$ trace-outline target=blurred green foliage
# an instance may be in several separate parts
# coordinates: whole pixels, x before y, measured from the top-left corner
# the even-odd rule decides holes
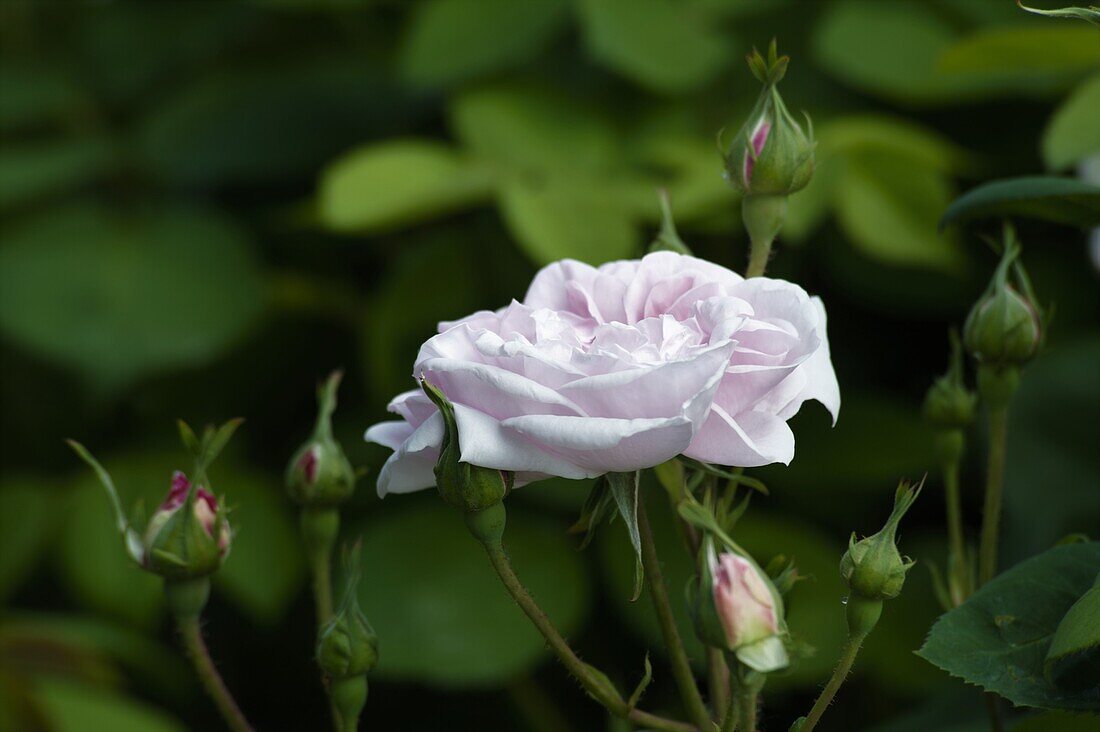
[[[740,270],[746,257],[738,203],[723,179],[714,134],[742,121],[758,91],[740,58],[775,37],[793,60],[783,91],[793,110],[811,113],[819,141],[817,174],[794,199],[771,271],[823,296],[845,405],[835,430],[816,407],[795,418],[799,452],[791,467],[754,471],[772,487],[744,519],[744,543],[762,556],[789,554],[811,578],[791,595],[791,630],[816,651],[772,686],[763,723],[779,730],[806,707],[831,664],[844,627],[836,565],[849,532],[875,528],[898,478],[933,470],[928,434],[918,418],[922,393],[946,360],[946,326],[960,322],[994,264],[979,236],[997,227],[976,214],[1024,210],[1019,229],[1039,297],[1057,307],[1046,352],[1025,374],[1011,431],[1006,558],[1014,562],[1100,523],[1100,469],[1095,444],[1100,288],[1078,227],[1096,212],[1094,189],[1075,202],[1044,188],[983,189],[944,231],[938,222],[958,193],[995,179],[1072,173],[1100,153],[1100,31],[1091,25],[1030,16],[1004,0],[497,0],[40,3],[12,0],[0,4],[0,674],[0,728],[38,731],[215,729],[218,722],[175,653],[155,582],[126,565],[102,492],[61,444],[80,436],[116,476],[125,501],[155,506],[186,457],[173,446],[172,421],[250,420],[212,481],[228,498],[238,535],[210,606],[209,642],[242,703],[262,729],[306,728],[325,715],[325,700],[311,665],[312,623],[291,507],[281,494],[281,468],[312,422],[314,382],[337,365],[348,369],[336,430],[354,461],[376,474],[386,452],[359,439],[395,392],[409,388],[413,355],[438,322],[520,298],[536,267],[565,256],[596,263],[639,254],[657,227],[656,187],[668,188],[680,232],[698,254]],[[348,509],[346,535],[365,537],[362,603],[381,636],[381,661],[365,718],[370,729],[605,729],[606,720],[557,669],[463,532],[431,494],[374,499],[369,477]],[[630,603],[632,554],[617,526],[581,556],[566,533],[587,487],[554,479],[515,492],[508,537],[520,572],[580,650],[627,689],[638,680],[646,647],[658,646],[648,603]],[[938,612],[926,569],[916,568],[901,600],[889,607],[827,729],[961,729],[980,729],[959,713],[958,685],[913,655]],[[944,562],[941,507],[929,489],[901,543],[921,563]],[[675,600],[691,569],[661,505],[651,507]],[[963,486],[969,521],[978,518],[981,430],[971,435]],[[657,655],[647,705],[676,711],[667,667]],[[1066,724],[1051,717],[1023,721],[1018,730]]]

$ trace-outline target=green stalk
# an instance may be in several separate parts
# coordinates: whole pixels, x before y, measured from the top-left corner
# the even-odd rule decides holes
[[[729,692],[731,675],[722,651],[716,648],[708,647],[707,651],[708,671],[708,689],[710,696],[710,703],[715,715],[721,710],[725,710],[733,698]],[[716,717],[716,722],[721,720]]]
[[[197,616],[177,620],[177,626],[186,649],[201,683],[214,702],[227,725],[234,732],[252,732],[252,728],[238,706],[213,663],[201,632],[199,620]]]
[[[660,732],[701,732],[707,729],[665,718],[632,708],[610,684],[604,675],[578,657],[520,581],[499,541],[489,541],[483,543],[491,563],[508,592],[544,637],[559,660],[592,697],[615,715]]]
[[[312,581],[312,591],[315,603],[317,626],[322,627],[333,617],[333,595],[331,583],[331,570],[332,556],[339,531],[339,514],[337,509],[329,507],[322,508],[302,507],[300,515],[300,533]]]
[[[949,539],[949,565],[948,570],[958,590],[959,596],[952,595],[952,600],[956,606],[968,597],[974,589],[971,587],[972,579],[966,554],[965,537],[962,520],[960,488],[960,461],[956,459],[943,464],[943,475],[945,491],[945,500]]]
[[[1008,420],[1008,407],[1007,402],[1003,404],[991,405],[989,415],[989,445],[986,486],[979,558],[979,584],[984,584],[993,578],[997,572],[999,533],[1002,508]]]
[[[682,701],[689,716],[700,730],[707,730],[711,724],[711,718],[700,693],[672,612],[644,502],[639,500],[637,510],[638,526],[641,544],[643,569],[672,667],[672,672],[679,689]]]
[[[850,671],[867,634],[855,633],[850,633],[842,649],[839,662],[832,675],[808,714],[799,732],[811,732],[820,720],[826,709],[831,703]]]

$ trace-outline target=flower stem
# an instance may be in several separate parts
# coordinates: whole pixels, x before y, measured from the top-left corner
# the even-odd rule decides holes
[[[735,729],[745,732],[756,732],[757,712],[758,703],[757,700],[757,691],[747,686],[743,686],[738,704],[738,724]]]
[[[956,606],[968,597],[972,591],[971,584],[972,580],[970,566],[967,560],[964,530],[962,521],[961,501],[959,483],[960,468],[959,459],[947,461],[943,466],[943,475],[945,491],[945,500],[949,539],[949,565],[948,570],[954,580],[952,590],[958,589],[958,597],[952,592],[952,600]]]
[[[312,591],[315,603],[317,626],[322,627],[331,619],[333,612],[333,597],[331,583],[331,567],[332,555],[339,530],[339,512],[333,508],[322,508],[304,507],[301,511],[299,528],[312,580]]]
[[[762,276],[766,269],[774,240],[785,219],[787,207],[787,197],[783,195],[746,195],[742,200],[742,218],[750,239],[750,257],[745,276],[749,278]]]
[[[721,650],[708,647],[707,651],[708,671],[708,686],[711,706],[716,716],[721,710],[725,710],[732,700],[729,690],[730,686],[730,672]],[[716,722],[721,720],[716,717]],[[726,714],[731,714],[727,710]]]
[[[850,632],[841,653],[839,662],[828,682],[806,717],[799,732],[811,732],[820,720],[826,709],[830,704],[849,673],[863,642],[867,634],[856,632]]]
[[[993,578],[997,571],[999,532],[1002,507],[1008,420],[1008,407],[1007,403],[991,406],[989,414],[989,443],[987,476],[979,557],[979,583],[984,584]]]
[[[205,689],[214,702],[229,728],[234,732],[252,732],[252,727],[244,716],[213,663],[201,632],[199,614],[177,618],[177,626],[184,645],[200,680]]]
[[[673,615],[644,501],[640,499],[637,510],[638,527],[642,552],[642,562],[648,587],[671,663],[673,675],[679,688],[681,698],[689,716],[700,729],[707,730],[711,724],[711,718],[701,696]]]
[[[631,708],[603,674],[581,660],[564,639],[518,578],[500,542],[485,542],[484,546],[492,565],[508,592],[544,637],[560,661],[592,697],[615,715],[660,732],[701,732],[693,725],[676,721]]]

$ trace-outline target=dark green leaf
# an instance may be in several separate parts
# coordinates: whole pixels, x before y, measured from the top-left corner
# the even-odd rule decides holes
[[[980,218],[1021,217],[1034,218],[1083,227],[1100,226],[1100,187],[1074,179],[1057,177],[1022,177],[990,182],[972,189],[951,203],[940,221],[940,227]]]
[[[0,600],[6,598],[29,574],[36,566],[42,551],[53,536],[52,532],[58,508],[54,487],[46,481],[23,477],[6,479],[0,485]]]
[[[569,16],[569,4],[564,0],[529,0],[525,2],[510,0],[430,0],[415,6],[400,54],[400,66],[403,73],[413,83],[431,86],[448,85],[526,61],[536,55],[564,26]]]
[[[1100,710],[1100,688],[1073,691],[1053,686],[1044,676],[1043,664],[1057,627],[1072,605],[1091,588],[1100,570],[1100,542],[1056,547],[1017,565],[990,581],[962,605],[941,617],[933,627],[919,655],[953,675],[1000,695],[1018,706],[1086,711]]]
[[[673,0],[582,0],[580,4],[581,18],[588,47],[596,58],[637,82],[658,92],[679,92],[691,90],[710,80],[728,61],[728,51],[737,45],[731,39],[718,31],[716,25],[706,23],[704,19],[693,15],[688,7]]]
[[[220,216],[190,208],[151,208],[124,215],[94,205],[78,205],[50,211],[5,230],[0,254],[0,329],[14,342],[45,357],[77,369],[111,387],[143,375],[205,363],[242,336],[264,305],[258,269],[244,232]]]
[[[0,209],[9,208],[33,202],[41,198],[76,188],[92,181],[109,167],[112,161],[111,148],[104,140],[92,138],[5,145],[0,151]]]
[[[522,674],[546,657],[545,642],[502,587],[480,547],[464,526],[460,515],[432,497],[407,506],[412,499],[398,496],[390,499],[379,517],[351,529],[363,537],[364,566],[360,588],[361,606],[383,643],[377,673],[381,678],[413,680],[450,687],[500,685]],[[564,635],[571,636],[579,629],[588,604],[588,590],[579,556],[570,549],[559,527],[513,508],[509,513],[505,544],[519,577]]]

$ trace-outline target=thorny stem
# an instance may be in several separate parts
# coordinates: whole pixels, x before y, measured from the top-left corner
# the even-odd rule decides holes
[[[632,708],[607,681],[605,677],[578,657],[520,581],[500,543],[488,542],[484,545],[491,563],[508,592],[544,637],[560,661],[592,697],[614,714],[619,717],[660,732],[701,732],[696,726],[662,717]]]
[[[643,501],[639,501],[637,511],[638,524],[642,553],[642,562],[648,587],[654,606],[672,667],[673,675],[679,688],[681,697],[689,716],[701,730],[710,729],[711,718],[701,696],[672,612],[645,506]]]
[[[201,632],[199,615],[192,615],[177,618],[177,625],[185,648],[193,663],[196,673],[205,689],[216,705],[222,717],[233,732],[253,732],[252,727],[244,716],[213,663]]]
[[[842,650],[839,662],[828,682],[808,714],[799,732],[811,732],[819,721],[826,709],[830,704],[849,673],[863,642],[867,634],[850,633]]]

